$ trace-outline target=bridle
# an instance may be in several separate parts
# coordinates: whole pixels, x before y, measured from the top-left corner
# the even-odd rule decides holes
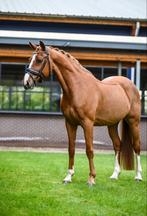
[[[39,71],[29,68],[26,68],[25,73],[28,73],[36,86],[36,82],[33,76],[33,75],[40,79],[40,81],[45,80],[46,80],[46,77],[43,72],[42,72],[47,62],[48,62],[49,70],[51,74],[52,72],[52,68],[50,56],[49,51],[48,53],[46,49],[44,52],[46,55],[43,59],[43,62],[41,67]],[[35,54],[37,54],[37,52],[32,53]]]

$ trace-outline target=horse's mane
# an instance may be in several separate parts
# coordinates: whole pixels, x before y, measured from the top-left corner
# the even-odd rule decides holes
[[[82,66],[78,60],[69,53],[61,49],[57,48],[55,48],[51,47],[51,49],[57,50],[56,51],[61,53],[66,56],[70,61],[71,59],[71,63],[72,61],[73,63],[78,65],[80,68],[86,72],[93,74],[83,66]]]
[[[57,48],[49,47],[52,49],[57,50],[55,51],[59,52],[64,55],[72,61],[70,62],[72,62],[79,66],[80,69],[86,72],[91,74],[92,76],[96,78],[97,82],[100,82],[104,85],[119,85],[116,83],[106,83],[101,81],[94,76],[91,71],[87,70],[84,66],[82,66],[78,60],[69,53],[61,49]]]

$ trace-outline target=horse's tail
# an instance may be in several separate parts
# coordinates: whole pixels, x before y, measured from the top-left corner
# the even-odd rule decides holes
[[[127,170],[133,170],[134,168],[134,156],[132,138],[131,132],[129,126],[125,120],[123,120],[122,123],[122,132],[121,141],[120,158],[120,163],[123,168]]]

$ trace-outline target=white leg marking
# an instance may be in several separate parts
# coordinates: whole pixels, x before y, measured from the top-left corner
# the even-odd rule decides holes
[[[95,178],[93,176],[89,176],[88,181],[89,182],[87,182],[89,186],[91,186],[95,185]]]
[[[112,176],[109,177],[112,179],[118,179],[118,177],[120,173],[120,167],[118,159],[118,152],[115,157],[115,163],[114,170]]]
[[[136,155],[136,173],[135,180],[141,181],[142,179],[142,173],[141,175],[142,171],[140,159],[140,155]]]
[[[72,181],[72,177],[74,174],[74,169],[69,169],[68,172],[67,176],[66,176],[63,181],[66,185],[66,183],[71,183]]]

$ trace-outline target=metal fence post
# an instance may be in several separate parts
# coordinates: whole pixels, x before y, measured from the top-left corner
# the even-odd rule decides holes
[[[118,62],[118,76],[121,76],[122,74],[122,63],[120,62]]]
[[[141,68],[141,64],[140,60],[137,60],[136,63],[136,85],[138,89],[139,91],[140,89],[140,76]]]

